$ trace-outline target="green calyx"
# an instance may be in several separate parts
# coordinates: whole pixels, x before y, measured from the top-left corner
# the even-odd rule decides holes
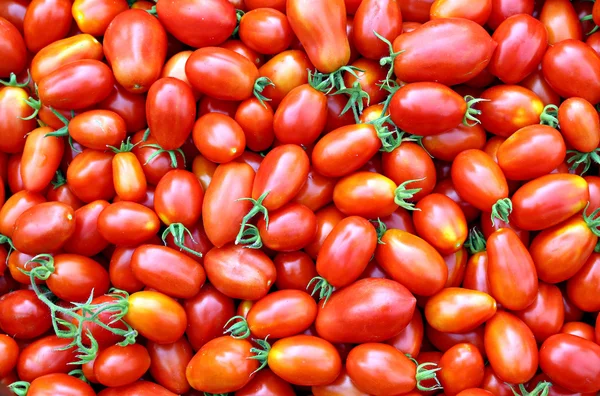
[[[388,47],[389,51],[389,55],[380,59],[380,65],[383,67],[387,67],[388,71],[385,80],[382,80],[382,88],[391,89],[394,85],[398,86],[396,82],[392,77],[394,70],[394,62],[397,56],[403,53],[405,50],[394,52],[392,43],[387,39],[379,34],[375,31],[373,31],[374,35],[380,40],[384,42]]]
[[[13,250],[16,250],[11,239],[11,238],[8,237],[4,235],[0,234],[0,245],[7,244],[9,245],[8,255],[7,256],[7,260]]]
[[[467,239],[465,243],[464,242],[464,247],[468,249],[471,255],[482,252],[486,251],[486,242],[485,238],[483,234],[477,227],[473,227],[470,231]]]
[[[481,110],[476,110],[473,106],[480,102],[489,101],[489,99],[477,98],[467,94],[464,98],[467,104],[467,109],[464,115],[463,120],[463,125],[471,127],[481,123],[476,116],[481,115]]]
[[[61,170],[60,169],[56,171],[54,180],[50,183],[53,185],[53,189],[57,189],[61,186],[65,184],[66,184],[66,179],[63,174]]]
[[[571,165],[570,168],[572,170],[576,170],[579,166],[583,166],[583,170],[581,171],[581,175],[585,174],[589,169],[592,163],[600,164],[600,147],[590,152],[580,152],[576,150],[568,150],[567,153],[568,156],[567,163]]]
[[[593,15],[591,14],[587,14],[589,15],[586,15],[581,18],[580,19],[581,22],[589,21],[593,20]],[[590,35],[598,31],[599,28],[600,27],[596,25],[592,30],[587,33],[586,34],[586,35]]]
[[[349,96],[348,102],[341,112],[340,116],[344,114],[351,109],[352,109],[354,117],[356,123],[360,123],[360,115],[364,109],[365,100],[368,107],[370,101],[370,97],[368,93],[363,90],[358,80],[353,83],[352,87],[348,88],[343,88],[336,91],[333,95],[346,94]]]
[[[232,338],[237,339],[244,339],[248,338],[251,334],[248,324],[246,320],[243,316],[234,316],[225,323],[224,328],[227,328],[224,332],[225,335],[229,334]],[[232,322],[236,322],[232,324]]]
[[[29,99],[24,99],[24,102],[35,111],[29,116],[27,117],[21,117],[21,119],[25,121],[34,119],[38,114],[41,109],[42,105],[40,100],[32,97],[27,98]]]
[[[385,234],[387,230],[387,226],[380,219],[380,218],[375,219],[377,220],[371,220],[371,222],[374,226],[377,234],[377,243],[380,244],[386,244],[382,240],[383,235]]]
[[[253,91],[254,96],[258,99],[261,104],[266,108],[265,101],[271,101],[271,99],[266,97],[262,94],[263,91],[266,86],[271,86],[275,87],[275,85],[269,78],[265,77],[260,77],[255,81]]]
[[[236,20],[237,20],[235,29],[234,30],[232,33],[231,37],[236,38],[238,37],[240,23],[242,18],[245,14],[245,12],[239,9],[236,9]]]
[[[257,214],[262,213],[265,223],[266,228],[268,229],[269,221],[268,210],[263,204],[264,199],[265,199],[271,191],[265,191],[258,199],[246,198],[240,198],[238,201],[246,200],[251,202],[253,206],[249,212],[244,217],[240,226],[240,229],[236,237],[235,243],[236,245],[243,244],[245,247],[257,249],[262,247],[262,241],[257,227],[249,223],[252,218]]]
[[[131,143],[131,137],[128,137],[125,141],[121,142],[121,144],[118,148],[113,146],[108,145],[107,147],[112,150],[115,154],[129,152],[131,152],[136,145],[136,144]]]
[[[319,300],[323,302],[323,308],[331,296],[331,294],[335,291],[335,287],[333,286],[325,279],[323,277],[317,276],[310,280],[307,286],[308,291],[314,283],[314,288],[311,294],[312,297],[319,290]]]
[[[12,87],[23,88],[29,85],[29,84],[31,80],[31,76],[29,70],[27,70],[28,76],[28,78],[22,83],[18,83],[17,78],[17,77],[14,72],[10,74],[9,81],[0,80],[0,84],[7,87]]]
[[[69,372],[68,375],[72,376],[79,379],[84,382],[89,383],[87,384],[91,383],[89,381],[81,369],[77,369]]]
[[[589,200],[586,206],[583,211],[583,219],[588,227],[595,236],[600,237],[600,217],[598,216],[600,213],[600,208],[596,208],[590,215],[587,215],[587,211],[590,204]]]
[[[443,388],[436,375],[437,371],[442,369],[435,363],[431,362],[427,362],[420,364],[413,358],[409,354],[405,354],[416,366],[417,364],[415,378],[417,385],[418,390],[427,392],[444,389]],[[435,380],[435,385],[428,387],[423,386],[421,382],[428,380]]]
[[[528,391],[523,384],[518,384],[519,393],[514,388],[514,386],[508,383],[504,383],[512,390],[514,396],[547,396],[552,385],[549,381],[540,381],[532,391]]]
[[[168,235],[172,235],[174,244],[179,247],[180,251],[184,251],[199,257],[202,257],[202,254],[190,248],[185,245],[185,235],[187,234],[193,243],[197,243],[194,239],[189,229],[185,227],[182,223],[172,223],[165,229],[162,235],[162,239],[165,245],[167,244],[166,240]]]
[[[69,136],[68,125],[69,127],[69,120],[60,113],[51,107],[50,108],[51,112],[65,125],[63,127],[53,132],[46,134],[45,137],[62,137]],[[75,117],[74,116],[74,112],[72,110],[71,114],[71,118]]]
[[[380,151],[387,152],[391,152],[402,144],[402,133],[399,133],[397,129],[391,120],[389,115],[385,116],[383,115],[378,118],[366,123],[373,125],[376,131],[377,135],[381,142],[381,146]],[[393,127],[392,131],[391,129],[383,124],[387,124]]]
[[[399,206],[407,210],[421,210],[414,207],[414,203],[405,201],[412,199],[414,196],[416,194],[422,190],[422,188],[408,189],[406,187],[408,184],[425,180],[425,176],[424,178],[405,181],[397,187],[394,193],[394,202]]]
[[[547,125],[553,128],[558,128],[559,124],[557,116],[558,116],[558,105],[550,104],[545,106],[540,116],[540,125]]]
[[[513,206],[510,198],[504,198],[498,200],[492,207],[491,214],[491,218],[492,226],[495,222],[496,218],[503,220],[507,225],[509,222],[509,216],[512,212]]]
[[[30,385],[30,383],[25,381],[16,381],[18,382],[11,383],[8,387],[11,392],[18,396],[26,396],[28,392]]]
[[[271,349],[271,345],[267,342],[268,336],[263,340],[259,339],[252,339],[259,347],[254,347],[249,350],[255,355],[248,357],[248,359],[253,359],[259,361],[260,365],[251,375],[251,376],[262,369],[267,366],[267,361],[269,353]]]
[[[184,167],[186,162],[184,153],[182,149],[178,148],[174,150],[167,150],[163,149],[160,145],[156,144],[148,144],[140,147],[143,148],[152,148],[156,150],[148,159],[144,164],[145,166],[149,163],[162,153],[166,153],[169,155],[171,162],[171,168],[177,168],[178,166],[177,154],[180,154],[183,159]]]

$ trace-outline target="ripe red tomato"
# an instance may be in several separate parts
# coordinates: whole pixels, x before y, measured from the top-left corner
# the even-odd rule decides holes
[[[344,366],[341,371],[336,380],[326,385],[318,386],[314,386],[311,388],[313,396],[332,396],[337,395],[360,396],[368,396],[367,393],[360,391],[356,386],[350,378]]]
[[[96,297],[107,292],[109,287],[109,278],[108,273],[101,264],[90,258],[83,256],[72,254],[57,254],[53,259],[54,271],[47,280],[46,284],[53,294],[65,301],[72,302],[85,302],[92,294]]]
[[[4,60],[2,65],[0,68],[0,77],[8,77],[12,73],[18,74],[25,68],[27,61],[27,50],[22,36],[18,29],[8,20],[0,16],[0,35],[2,44],[1,51],[4,55]]]
[[[578,272],[567,281],[567,293],[569,297],[569,300],[579,308],[585,311],[594,312],[600,304],[596,299],[590,297],[595,295],[596,291],[600,289],[598,280],[600,279],[600,254],[593,252]]]
[[[293,39],[294,35],[289,22],[284,13],[272,8],[259,8],[250,11],[243,16],[239,23],[239,36],[241,41],[251,49],[261,54],[274,55],[286,50],[290,45]],[[219,20],[223,17],[219,15]]]
[[[400,6],[396,1],[386,0],[362,0],[354,16],[353,35],[353,41],[359,53],[366,58],[377,60],[387,55],[389,51],[388,46],[374,34],[374,32],[391,42],[395,40],[402,32],[402,17]]]
[[[30,382],[38,378],[48,374],[62,373],[66,374],[73,369],[73,363],[77,360],[75,351],[75,347],[66,348],[72,340],[60,338],[54,335],[50,335],[38,339],[27,346],[20,353],[17,365],[17,373],[20,380]],[[39,364],[40,361],[45,361],[43,365]]]
[[[72,7],[72,14],[81,32],[90,34],[94,36],[103,36],[110,22],[119,14],[125,11],[129,8],[127,2],[123,0],[112,1],[106,0],[96,2],[88,0],[75,0]]]
[[[596,110],[589,102],[582,98],[569,98],[560,105],[558,112],[558,120],[560,127],[561,134],[569,145],[574,149],[583,152],[588,152],[592,151],[600,145],[600,119]]]
[[[192,134],[194,145],[206,159],[218,163],[225,163],[234,160],[242,154],[246,145],[246,140],[244,132],[241,126],[232,118],[226,115],[217,113],[209,113],[200,117],[194,125]]]
[[[386,341],[385,342],[393,346],[398,350],[405,354],[412,356],[418,356],[423,342],[424,330],[423,321],[421,312],[417,309],[415,309],[412,319],[406,327],[397,335]]]
[[[72,21],[71,8],[72,10],[72,2],[68,0],[34,0],[28,5],[23,22],[24,36],[27,47],[32,53],[36,53],[49,44],[66,37],[71,27]]]
[[[270,104],[275,110],[286,95],[292,89],[308,82],[308,76],[307,69],[312,70],[314,67],[304,51],[296,50],[289,50],[277,54],[262,66],[260,67],[259,72],[260,76],[269,78],[273,82],[274,86],[269,85],[264,88],[263,95],[271,100]]]
[[[99,396],[176,396],[178,395],[157,384],[150,381],[141,380],[128,385],[120,387],[106,388],[98,393]],[[143,2],[143,0],[136,3],[137,4]]]
[[[441,369],[437,375],[446,395],[455,395],[466,389],[473,388],[480,386],[484,377],[484,362],[481,354],[477,347],[468,343],[462,343],[456,345],[445,351],[440,360],[438,365]]]
[[[434,328],[439,331],[447,333],[463,333],[471,331],[475,329],[484,323],[496,314],[496,301],[489,295],[483,292],[455,287],[451,287],[444,289],[430,298],[425,305],[425,315],[429,324]]]
[[[204,193],[200,184],[197,178],[193,173],[183,170],[172,170],[162,177],[156,187],[154,203],[154,210],[163,223],[168,226],[174,223],[180,223],[187,227],[191,227],[197,223],[201,216]]]
[[[521,320],[523,320],[532,331],[537,341],[542,342],[550,336],[559,332],[564,322],[564,308],[562,300],[562,294],[559,287],[540,282],[538,286],[538,291],[535,301],[529,306],[523,310],[514,312]]]
[[[502,22],[513,15],[522,14],[527,14],[532,15],[534,10],[534,0],[492,0],[492,11],[486,24],[493,29],[497,29]]]
[[[140,204],[127,201],[120,201],[112,204],[105,208],[100,214],[97,221],[98,230],[103,237],[112,244],[124,246],[136,246],[148,240],[158,232],[160,225],[160,221],[157,215],[150,209]]]
[[[64,142],[62,137],[45,136],[54,131],[48,127],[42,127],[36,129],[29,133],[25,141],[25,145],[21,159],[20,173],[23,183],[24,188],[33,192],[40,192],[46,188],[50,183],[59,167],[64,150]]]
[[[289,251],[296,251],[301,249],[313,240],[317,229],[316,218],[312,210],[298,203],[290,203],[275,211],[269,215],[268,229],[266,221],[262,218],[258,220],[257,225],[261,240],[266,247],[273,250],[282,252]]]
[[[423,146],[427,152],[437,159],[445,161],[452,161],[461,152],[470,149],[477,149],[482,150],[486,142],[486,136],[484,128],[478,124],[470,126],[459,124],[458,126],[436,135],[426,136],[422,139]]]
[[[467,237],[468,232],[466,219],[461,209],[453,200],[442,194],[433,193],[425,197],[418,202],[413,217],[414,225],[418,235],[431,244],[436,250],[442,254],[449,254],[457,251],[461,248]]]
[[[105,386],[114,387],[127,385],[132,383],[139,379],[149,369],[151,361],[149,353],[145,347],[138,344],[133,344],[125,346],[113,345],[101,351],[98,355],[94,363],[94,374],[98,382]]]
[[[277,254],[273,260],[277,274],[276,285],[279,290],[287,290],[289,289],[306,291],[309,283],[314,277],[319,276],[315,268],[315,264],[308,254],[302,251],[295,251],[297,252],[281,253]]]
[[[268,103],[261,104],[257,98],[251,98],[242,102],[235,112],[235,120],[243,130],[247,148],[254,151],[260,151],[268,149],[272,144],[274,139],[273,124],[273,119],[274,115],[273,110]]]
[[[538,19],[543,23],[548,34],[548,44],[552,45],[568,39],[582,40],[582,27],[577,14],[571,2],[566,0],[551,0],[544,2]]]
[[[264,393],[271,394],[275,394],[279,396],[295,396],[296,394],[291,385],[276,375],[270,369],[264,369],[252,375],[252,378],[248,384],[239,390],[235,392],[235,396],[256,396]]]
[[[69,166],[67,172],[67,183],[75,195],[84,202],[89,203],[99,199],[110,200],[114,197],[115,193],[112,171],[112,161],[114,154],[90,149],[86,149],[75,157]]]
[[[69,135],[76,141],[87,148],[99,150],[104,150],[109,146],[118,147],[125,138],[127,131],[125,122],[121,116],[113,111],[105,110],[91,110],[77,115],[70,120],[68,127]]]
[[[0,350],[2,353],[2,358],[0,361],[0,377],[4,378],[6,376],[16,367],[17,361],[19,353],[19,347],[15,340],[10,336],[3,334],[0,337]]]
[[[42,335],[52,327],[50,312],[49,308],[36,296],[35,292],[28,290],[16,290],[0,297],[0,329],[15,338],[20,339],[34,339]]]
[[[154,380],[171,391],[178,394],[185,393],[191,389],[185,374],[187,365],[193,356],[193,351],[191,345],[184,336],[174,343],[168,344],[160,344],[150,341],[146,345],[151,361],[149,371]]]
[[[430,15],[431,19],[446,18],[462,18],[471,20],[481,25],[484,25],[488,19],[492,11],[492,0],[480,0],[473,2],[461,0],[435,0],[431,6]]]
[[[146,128],[146,119],[145,106],[146,98],[147,97],[130,92],[120,85],[116,83],[108,97],[98,104],[99,108],[112,111],[120,115],[126,123],[127,133],[130,134]]]
[[[39,396],[57,394],[87,396],[95,396],[96,394],[92,387],[87,383],[78,378],[76,378],[65,373],[49,373],[36,378],[30,384],[27,394],[31,396]]]
[[[33,110],[26,104],[29,94],[25,89],[20,87],[7,86],[0,89],[0,134],[4,137],[0,141],[0,151],[7,153],[15,153],[22,152],[25,142],[25,135],[36,128],[36,123],[35,119],[28,119]]]

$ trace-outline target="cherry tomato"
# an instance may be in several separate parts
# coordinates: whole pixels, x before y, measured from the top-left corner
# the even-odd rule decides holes
[[[202,116],[197,120],[193,127],[193,140],[196,147],[204,157],[213,162],[220,163],[230,162],[242,154],[246,145],[246,141],[244,132],[241,126],[232,118],[222,114],[216,113],[210,113]]]
[[[52,180],[59,166],[64,150],[64,140],[60,137],[47,137],[46,135],[54,131],[48,127],[42,127],[36,129],[29,133],[26,139],[21,161],[20,173],[25,189],[34,192],[40,192],[46,188]]]
[[[146,241],[158,232],[160,225],[159,217],[150,209],[140,204],[127,201],[120,201],[112,204],[105,208],[100,214],[97,221],[98,229],[103,238],[115,245],[130,246],[135,246]]]
[[[60,254],[53,257],[54,271],[46,281],[47,286],[56,296],[65,301],[74,302],[84,302],[88,299],[90,295],[98,296],[107,292],[109,287],[109,279],[108,272],[97,262],[87,257],[73,254]]]
[[[87,383],[79,379],[64,373],[51,373],[36,378],[31,383],[27,394],[33,396],[39,396],[56,394],[60,394],[66,396],[95,396],[96,394],[91,386]]]
[[[17,363],[19,352],[19,347],[14,339],[10,336],[3,334],[0,337],[0,350],[2,353],[2,359],[0,362],[0,377],[4,378],[6,376],[14,369]]]
[[[486,141],[486,137],[485,130],[478,124],[471,126],[467,126],[463,124],[459,125],[442,133],[430,136],[425,136],[422,141],[425,150],[435,158],[444,161],[452,161],[461,152],[470,149],[483,149]]]
[[[289,203],[276,211],[272,212],[269,217],[268,229],[264,219],[259,219],[257,225],[262,241],[267,248],[277,251],[295,251],[301,249],[313,240],[317,228],[316,217],[310,209],[303,205],[296,203]]]
[[[544,2],[539,17],[540,22],[543,23],[548,33],[548,44],[553,45],[559,42],[569,39],[582,40],[582,27],[580,23],[579,18],[571,2],[566,0],[550,0]]]
[[[262,394],[275,394],[279,396],[295,396],[296,394],[290,384],[276,375],[270,369],[264,369],[253,375],[249,383],[239,390],[235,392],[235,396],[258,396]]]
[[[535,301],[525,309],[520,311],[516,311],[515,315],[525,322],[532,331],[537,341],[542,342],[550,336],[559,332],[564,320],[564,309],[562,299],[562,295],[558,287],[540,282]]]
[[[31,382],[37,378],[41,377],[48,374],[62,373],[66,374],[74,368],[72,363],[77,360],[75,351],[75,347],[66,348],[72,340],[60,338],[54,335],[50,335],[36,340],[22,350],[17,363],[17,371],[19,378],[23,381]],[[39,364],[42,360],[44,364]]]
[[[18,29],[8,20],[0,16],[0,34],[2,44],[1,51],[4,55],[5,60],[0,68],[0,77],[7,77],[13,73],[18,74],[25,68],[27,61],[27,50],[22,36]]]
[[[41,203],[26,210],[19,216],[14,224],[14,228],[12,234],[13,243],[16,249],[24,253],[33,255],[44,253],[55,252],[61,248],[74,232],[75,228],[75,212],[70,206],[59,202],[48,202],[46,203]]]
[[[306,182],[292,201],[302,204],[310,209],[314,212],[332,202],[333,198],[333,192],[335,185],[335,180],[331,178],[323,176],[313,168],[310,169]]]
[[[462,18],[471,20],[483,26],[488,19],[492,11],[492,0],[479,0],[474,2],[470,2],[462,0],[435,0],[431,6],[430,15],[431,19],[446,18]]]
[[[400,6],[396,1],[386,0],[362,0],[354,16],[353,41],[360,54],[366,58],[378,60],[387,55],[389,51],[387,45],[376,36],[374,32],[391,42],[399,36],[402,31],[402,18]]]
[[[67,175],[67,183],[75,195],[84,202],[88,203],[100,199],[109,200],[113,198],[115,194],[112,173],[112,162],[113,154],[96,150],[86,149],[75,157],[68,168]]]
[[[576,150],[583,152],[589,152],[597,148],[600,143],[600,119],[596,110],[589,102],[582,98],[569,98],[560,105],[558,113],[558,119],[562,136],[563,136],[568,144]]]
[[[274,112],[268,103],[261,104],[259,100],[255,98],[251,98],[242,102],[235,113],[235,120],[243,130],[245,137],[246,146],[251,150],[256,151],[260,151],[265,150],[271,146],[274,140],[273,123]]]
[[[289,47],[293,38],[293,33],[285,14],[275,9],[269,8],[259,8],[250,11],[243,16],[239,24],[239,36],[242,42],[251,49],[261,54],[278,54]]]
[[[430,298],[425,305],[425,315],[429,324],[434,328],[439,331],[447,333],[462,333],[474,330],[493,316],[496,312],[496,301],[488,294],[482,292],[454,287],[444,289]]]
[[[28,94],[26,90],[19,87],[7,86],[0,89],[0,134],[4,137],[0,141],[0,151],[7,153],[15,153],[22,152],[26,141],[25,135],[36,128],[36,123],[35,119],[26,120],[22,119],[31,116],[32,109],[25,102],[28,98]]]
[[[115,83],[111,92],[108,97],[98,104],[99,108],[112,111],[120,115],[125,122],[128,134],[136,132],[146,127],[146,117],[145,108],[146,97],[138,94],[132,93],[128,91],[120,85]]]
[[[190,388],[185,375],[186,367],[193,356],[193,352],[190,344],[184,336],[174,343],[168,344],[159,344],[152,342],[148,342],[146,346],[148,352],[151,360],[149,372],[156,381],[170,390],[178,394],[187,392]]]
[[[35,292],[28,290],[17,290],[0,297],[0,328],[4,332],[17,339],[33,339],[39,337],[51,328],[51,322],[50,311],[46,305],[36,296]]]
[[[277,254],[273,260],[277,274],[276,285],[279,290],[288,290],[288,289],[305,291],[309,283],[314,277],[318,276],[314,263],[308,254],[301,251],[296,252],[282,253]]]
[[[138,344],[124,346],[114,345],[107,348],[100,352],[97,357],[94,364],[94,374],[98,382],[105,386],[116,387],[131,384],[140,378],[149,368],[151,363],[150,356],[146,348]]]
[[[438,365],[441,369],[437,375],[444,389],[444,395],[455,395],[466,389],[477,387],[482,383],[484,376],[484,364],[482,356],[478,349],[474,345],[467,343],[462,343],[454,346],[447,350],[442,356]]]
[[[450,254],[460,249],[467,237],[467,223],[464,215],[460,207],[452,200],[446,196],[441,194],[433,193],[420,200],[416,206],[416,210],[413,216],[414,225],[419,236],[430,243],[436,250],[442,254]]]
[[[25,43],[30,52],[36,53],[49,44],[66,37],[70,29],[72,21],[71,10],[72,6],[72,2],[68,0],[33,0],[27,8],[23,23]]]
[[[182,170],[172,170],[162,177],[157,186],[155,192],[154,210],[163,223],[168,226],[174,223],[181,223],[187,227],[191,227],[197,223],[201,215],[204,193],[198,180],[194,174],[190,172]]]

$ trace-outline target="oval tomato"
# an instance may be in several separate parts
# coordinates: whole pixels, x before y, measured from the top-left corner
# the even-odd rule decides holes
[[[234,119],[242,129],[244,133],[247,148],[254,151],[262,151],[268,149],[272,144],[274,139],[273,122],[274,115],[273,110],[269,104],[260,102],[257,98],[251,98],[242,102],[236,111]]]
[[[188,392],[190,387],[185,374],[187,365],[193,356],[193,351],[191,345],[184,336],[174,343],[168,344],[158,344],[150,341],[146,345],[151,361],[149,371],[155,381],[159,383],[175,393],[179,394]]]
[[[70,29],[72,22],[72,17],[71,13],[72,3],[70,0],[34,0],[28,5],[23,22],[24,36],[27,47],[32,53],[36,53],[49,44],[66,37]]]
[[[488,26],[496,30],[502,22],[513,15],[522,14],[527,14],[532,15],[534,10],[534,0],[492,0],[492,11],[487,22]]]
[[[12,234],[13,243],[16,249],[24,253],[34,255],[44,253],[52,253],[58,251],[72,235],[75,230],[75,212],[70,206],[59,202],[49,202],[36,205],[23,212],[16,220]]]
[[[17,339],[34,339],[42,335],[52,327],[51,317],[49,308],[37,297],[36,293],[30,290],[17,290],[4,295],[0,299],[0,329],[13,337]]]
[[[64,373],[53,373],[41,376],[33,380],[30,385],[27,394],[33,396],[39,396],[55,394],[61,394],[65,396],[95,396],[96,394],[91,386],[87,383],[79,379]]]
[[[468,233],[466,219],[460,207],[453,200],[442,194],[433,193],[425,197],[418,202],[413,217],[414,225],[418,235],[431,244],[436,250],[442,254],[450,254],[460,249],[465,241]]]
[[[84,33],[88,33],[94,36],[103,36],[110,23],[117,15],[127,10],[128,6],[127,2],[123,0],[105,0],[101,1],[79,0],[75,0],[72,7],[72,15],[80,30]]]
[[[72,302],[85,302],[92,294],[95,298],[107,292],[109,287],[109,277],[108,273],[100,263],[88,257],[72,254],[59,254],[53,257],[54,270],[45,283],[54,295],[65,301]]]
[[[560,105],[558,112],[558,119],[561,133],[566,141],[572,148],[581,152],[590,152],[597,148],[600,144],[600,118],[594,107],[586,100],[582,98],[569,98]]]
[[[239,36],[241,41],[251,49],[261,54],[274,55],[286,50],[290,45],[293,39],[294,35],[289,22],[284,13],[272,8],[259,8],[250,11],[243,16],[239,23]],[[219,14],[219,19],[224,18]]]
[[[417,309],[415,309],[412,319],[406,327],[397,335],[386,341],[385,342],[393,346],[398,350],[405,354],[412,356],[418,356],[421,349],[424,333],[424,326],[421,312]]]
[[[570,1],[566,0],[549,0],[544,2],[538,19],[543,23],[548,34],[548,44],[552,45],[568,39],[582,40],[582,27],[575,9]]]
[[[180,223],[187,227],[191,227],[197,223],[202,213],[202,208],[204,193],[200,184],[197,178],[193,173],[183,170],[172,170],[162,177],[156,187],[154,203],[154,210],[163,223],[168,226],[174,223]]]
[[[114,197],[115,193],[112,171],[112,164],[113,154],[96,150],[86,149],[75,157],[69,166],[67,172],[67,183],[75,195],[84,202],[89,203],[99,199],[110,200]]]
[[[563,324],[564,318],[564,308],[562,300],[562,294],[559,287],[539,282],[537,296],[533,303],[523,310],[515,312],[515,315],[525,322],[532,331],[537,341],[542,342],[550,336],[559,332]]]
[[[99,150],[105,150],[109,146],[118,147],[125,138],[127,132],[125,122],[121,116],[113,111],[105,110],[90,110],[75,116],[70,121],[68,125],[69,134],[75,141],[88,148]]]
[[[590,296],[595,296],[600,287],[600,254],[593,252],[578,272],[567,281],[567,293],[569,300],[579,308],[585,311],[592,312],[599,310],[600,303],[595,299]]]
[[[31,382],[37,378],[41,377],[48,374],[62,373],[66,374],[72,370],[73,364],[77,359],[76,356],[75,347],[66,348],[72,340],[60,338],[54,335],[50,335],[38,339],[30,344],[22,350],[17,363],[17,374],[22,381]],[[40,361],[46,361],[44,365],[39,364]]]
[[[430,15],[431,19],[446,18],[462,18],[471,20],[483,26],[491,14],[492,8],[492,0],[480,0],[473,2],[461,0],[435,0],[431,6]]]
[[[425,305],[425,315],[429,324],[434,328],[439,331],[447,333],[463,333],[471,331],[475,329],[484,323],[496,314],[496,302],[490,295],[482,292],[454,287],[444,289],[430,298]]]
[[[114,387],[127,385],[132,383],[139,379],[149,368],[151,363],[150,356],[146,348],[138,344],[133,344],[125,346],[113,345],[101,351],[98,355],[94,363],[94,374],[98,382],[105,386]]]
[[[268,85],[264,88],[262,95],[272,100],[270,103],[275,110],[282,100],[292,89],[308,82],[308,76],[307,69],[312,70],[314,67],[304,51],[296,50],[287,50],[276,55],[263,65],[259,70],[260,76],[268,78],[273,82],[274,86]]]
[[[377,60],[387,55],[389,50],[387,45],[374,34],[375,32],[386,39],[390,42],[394,41],[402,32],[402,18],[400,6],[396,1],[388,0],[362,0],[354,16],[353,41],[358,51],[365,58]]]
[[[246,145],[246,140],[244,132],[241,126],[232,118],[226,115],[217,113],[209,113],[200,117],[194,125],[192,135],[194,144],[202,156],[211,161],[217,163],[225,163],[234,160],[242,154]]]
[[[443,387],[445,395],[455,395],[466,389],[478,387],[482,383],[484,376],[484,364],[482,356],[480,352],[474,345],[467,343],[462,343],[454,346],[447,350],[442,356],[438,364],[441,370],[437,374],[439,380]]]
[[[268,229],[266,221],[262,218],[258,220],[257,226],[262,242],[268,248],[277,251],[296,251],[301,249],[313,240],[317,228],[316,221],[316,217],[312,211],[305,206],[298,203],[290,203],[275,211],[269,215]]]
[[[27,136],[21,159],[20,173],[23,183],[24,189],[34,192],[40,192],[46,188],[52,180],[60,164],[64,151],[64,142],[62,137],[46,136],[54,130],[48,127],[42,127],[34,130]]]
[[[105,208],[100,214],[97,221],[98,229],[103,238],[115,245],[128,246],[136,246],[148,240],[158,232],[160,225],[160,221],[157,215],[150,209],[140,204],[127,201],[120,201],[112,204]]]
[[[302,251],[295,251],[297,252],[281,253],[277,254],[273,260],[277,274],[276,285],[279,290],[287,290],[289,289],[306,291],[309,283],[314,277],[319,276],[315,268],[315,264],[308,254]]]
[[[482,150],[486,142],[486,136],[484,128],[477,124],[470,126],[459,124],[459,125],[442,133],[430,136],[425,136],[422,140],[423,146],[427,152],[437,159],[445,161],[452,161],[459,154],[463,151],[470,149],[477,149]]]
[[[19,31],[11,22],[4,18],[0,17],[0,34],[2,45],[0,50],[4,55],[4,61],[0,69],[0,77],[8,77],[13,73],[18,74],[25,68],[27,61],[27,51],[24,40]]]
[[[116,82],[111,92],[108,97],[98,104],[99,108],[112,111],[120,115],[126,123],[128,135],[146,128],[146,118],[145,107],[146,97],[128,91]]]
[[[24,136],[36,128],[36,123],[35,119],[28,119],[33,110],[27,105],[26,101],[29,96],[28,92],[23,88],[16,86],[7,86],[0,88],[0,134],[4,137],[0,141],[0,151],[7,153],[15,153],[22,152],[26,140]]]

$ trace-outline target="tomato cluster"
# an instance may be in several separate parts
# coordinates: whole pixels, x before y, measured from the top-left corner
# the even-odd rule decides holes
[[[0,384],[20,396],[142,396],[146,395],[337,396],[592,396],[600,393],[600,31],[600,1],[576,0],[0,0],[0,160]]]

